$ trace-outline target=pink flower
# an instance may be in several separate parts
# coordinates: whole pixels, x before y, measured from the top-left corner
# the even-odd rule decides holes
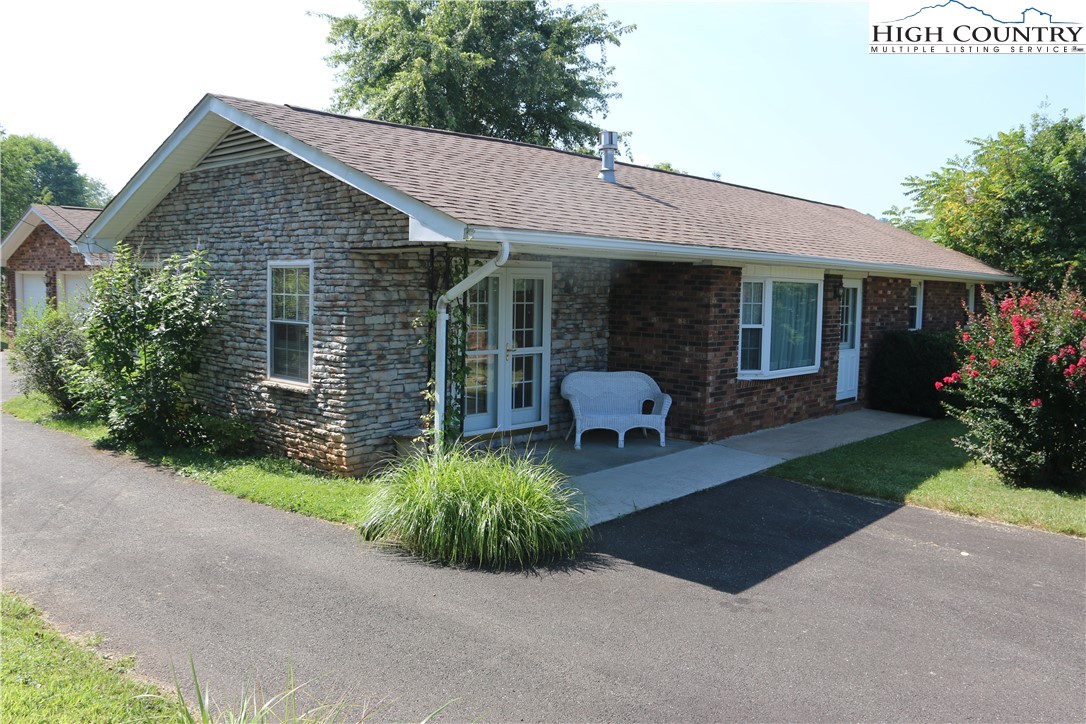
[[[994,358],[990,360],[990,364],[993,368],[997,367],[1000,363],[998,359]]]
[[[936,381],[934,384],[935,389],[938,391],[943,389],[944,388],[944,384],[942,382]]]
[[[975,378],[979,376],[979,372],[975,370],[970,370],[969,373],[971,377]]]
[[[1031,407],[1037,408],[1042,406],[1042,400],[1040,399],[1035,399],[1030,402]]]
[[[969,360],[971,361],[975,361],[976,359],[976,355],[974,354],[970,354],[969,356]]]
[[[1059,359],[1059,355],[1053,355],[1049,357],[1049,362],[1052,363],[1056,363]]]
[[[1072,313],[1073,318],[1086,318],[1086,313],[1083,312],[1081,308],[1075,308]]]
[[[971,338],[970,334],[966,332],[961,335],[961,340],[964,342],[969,342]]]
[[[955,371],[951,376],[952,383],[953,382],[960,382],[962,378],[961,374],[959,372]]]
[[[1073,363],[1067,367],[1064,372],[1064,376],[1070,377],[1075,374],[1077,369],[1076,365]]]
[[[1011,310],[1015,305],[1015,301],[1013,297],[1007,297],[1001,301],[999,308],[1001,313],[1005,313]]]

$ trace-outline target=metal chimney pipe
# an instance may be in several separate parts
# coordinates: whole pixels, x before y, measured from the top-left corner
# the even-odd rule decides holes
[[[616,183],[615,174],[615,154],[618,148],[618,133],[614,131],[601,131],[599,150],[601,158],[601,169],[598,178],[610,183]]]

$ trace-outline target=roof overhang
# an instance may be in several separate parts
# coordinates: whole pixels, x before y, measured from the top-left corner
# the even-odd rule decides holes
[[[88,265],[94,265],[98,263],[89,258],[82,248],[77,245],[75,239],[70,239],[48,219],[42,215],[32,206],[22,216],[8,234],[0,243],[0,266],[5,266],[10,258],[39,226],[44,223],[51,228],[72,247],[73,253],[82,253],[85,261]]]
[[[859,261],[837,258],[747,251],[712,247],[544,232],[506,229],[493,227],[469,227],[467,235],[468,242],[509,242],[517,252],[630,260],[649,260],[741,266],[746,265],[782,265],[815,268],[840,272],[911,278],[970,282],[1018,282],[1018,277],[998,272],[991,273],[956,271],[929,267]]]
[[[191,169],[236,125],[242,128],[345,183],[406,214],[416,221],[416,228],[425,229],[428,242],[435,239],[463,240],[466,225],[442,212],[314,148],[211,95],[206,95],[79,238],[79,247],[85,253],[112,250],[117,241],[124,239],[177,184],[182,174]]]

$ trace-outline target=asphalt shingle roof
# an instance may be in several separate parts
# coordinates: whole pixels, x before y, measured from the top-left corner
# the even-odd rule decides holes
[[[599,159],[521,143],[387,123],[217,95],[222,101],[313,148],[459,220],[472,226],[569,234],[691,246],[916,267],[955,273],[993,274],[1001,272],[973,258],[911,234],[854,210],[716,181],[625,164],[616,164],[616,185],[598,179]]]
[[[73,244],[88,226],[100,215],[102,209],[95,209],[72,206],[34,204],[30,207],[68,241]]]

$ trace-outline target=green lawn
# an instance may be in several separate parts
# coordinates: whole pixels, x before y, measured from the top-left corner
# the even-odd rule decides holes
[[[270,506],[330,521],[353,524],[360,520],[362,503],[371,486],[364,481],[325,475],[292,461],[276,457],[233,457],[209,454],[201,451],[184,450],[167,452],[132,451],[141,459],[170,468],[181,474],[204,482],[227,493]],[[44,397],[33,394],[13,398],[3,404],[3,410],[13,416],[77,435],[94,442],[101,442],[107,435],[107,428],[101,421],[77,416],[59,416]]]
[[[3,635],[0,641],[0,707],[4,722],[87,722],[178,721],[183,712],[175,696],[165,694],[153,684],[139,682],[124,673],[133,666],[133,659],[106,660],[87,646],[77,644],[64,637],[25,600],[13,594],[1,593],[0,604]]]
[[[972,461],[951,440],[964,431],[958,421],[944,419],[930,421],[892,433],[784,463],[769,470],[770,474],[815,486],[1082,537],[1086,537],[1086,495],[1007,486],[1001,482],[992,468]]]

